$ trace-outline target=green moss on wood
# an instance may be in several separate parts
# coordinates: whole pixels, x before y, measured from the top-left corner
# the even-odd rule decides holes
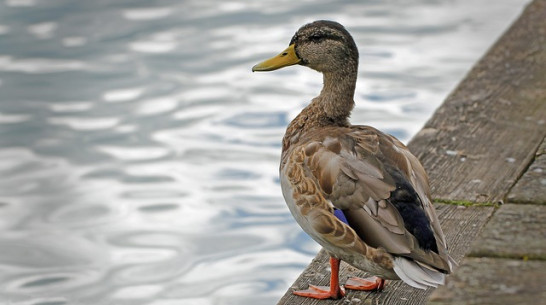
[[[447,204],[452,205],[469,207],[472,206],[487,206],[485,207],[491,206],[498,207],[498,204],[493,203],[489,202],[484,202],[486,203],[480,202],[481,203],[476,202],[461,200],[438,199],[437,199],[434,199],[434,202],[437,203]]]
[[[469,257],[473,257],[480,258],[484,257],[504,259],[515,259],[520,260],[527,261],[531,260],[546,261],[546,254],[537,254],[529,253],[525,254],[513,253],[503,253],[501,248],[498,252],[486,251],[473,251],[467,255]]]

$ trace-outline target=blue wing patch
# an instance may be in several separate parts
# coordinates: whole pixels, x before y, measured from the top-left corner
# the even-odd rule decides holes
[[[348,224],[348,222],[342,210],[335,208],[334,209],[334,215],[340,220],[346,224]]]

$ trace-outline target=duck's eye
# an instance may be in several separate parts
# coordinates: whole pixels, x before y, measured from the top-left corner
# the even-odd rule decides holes
[[[320,34],[321,33],[318,33],[311,35],[309,38],[310,41],[315,42],[319,42],[323,40],[324,39],[324,35]]]

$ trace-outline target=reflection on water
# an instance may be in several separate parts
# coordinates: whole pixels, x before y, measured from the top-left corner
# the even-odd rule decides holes
[[[317,19],[335,19],[345,24],[356,38],[362,57],[353,122],[371,124],[408,141],[468,69],[518,14],[525,0],[483,1],[388,1],[305,2],[283,1],[129,1],[5,0],[0,2],[0,173],[0,304],[141,304],[160,305],[183,304],[273,304],[319,249],[294,223],[281,197],[277,173],[281,138],[288,121],[320,90],[321,77],[311,70],[291,68],[267,74],[251,74],[251,65],[284,49],[295,30],[304,23]]]

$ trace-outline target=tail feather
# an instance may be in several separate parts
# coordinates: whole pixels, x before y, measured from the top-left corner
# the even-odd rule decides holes
[[[450,256],[448,254],[448,262],[450,270],[448,271],[452,272],[454,266],[458,266],[458,264],[456,260]]]
[[[439,271],[426,267],[420,265],[412,260],[402,257],[395,257],[394,262],[394,271],[404,282],[413,287],[421,289],[425,289],[429,286],[433,287],[437,287],[439,285],[443,285],[445,281],[445,274]]]

